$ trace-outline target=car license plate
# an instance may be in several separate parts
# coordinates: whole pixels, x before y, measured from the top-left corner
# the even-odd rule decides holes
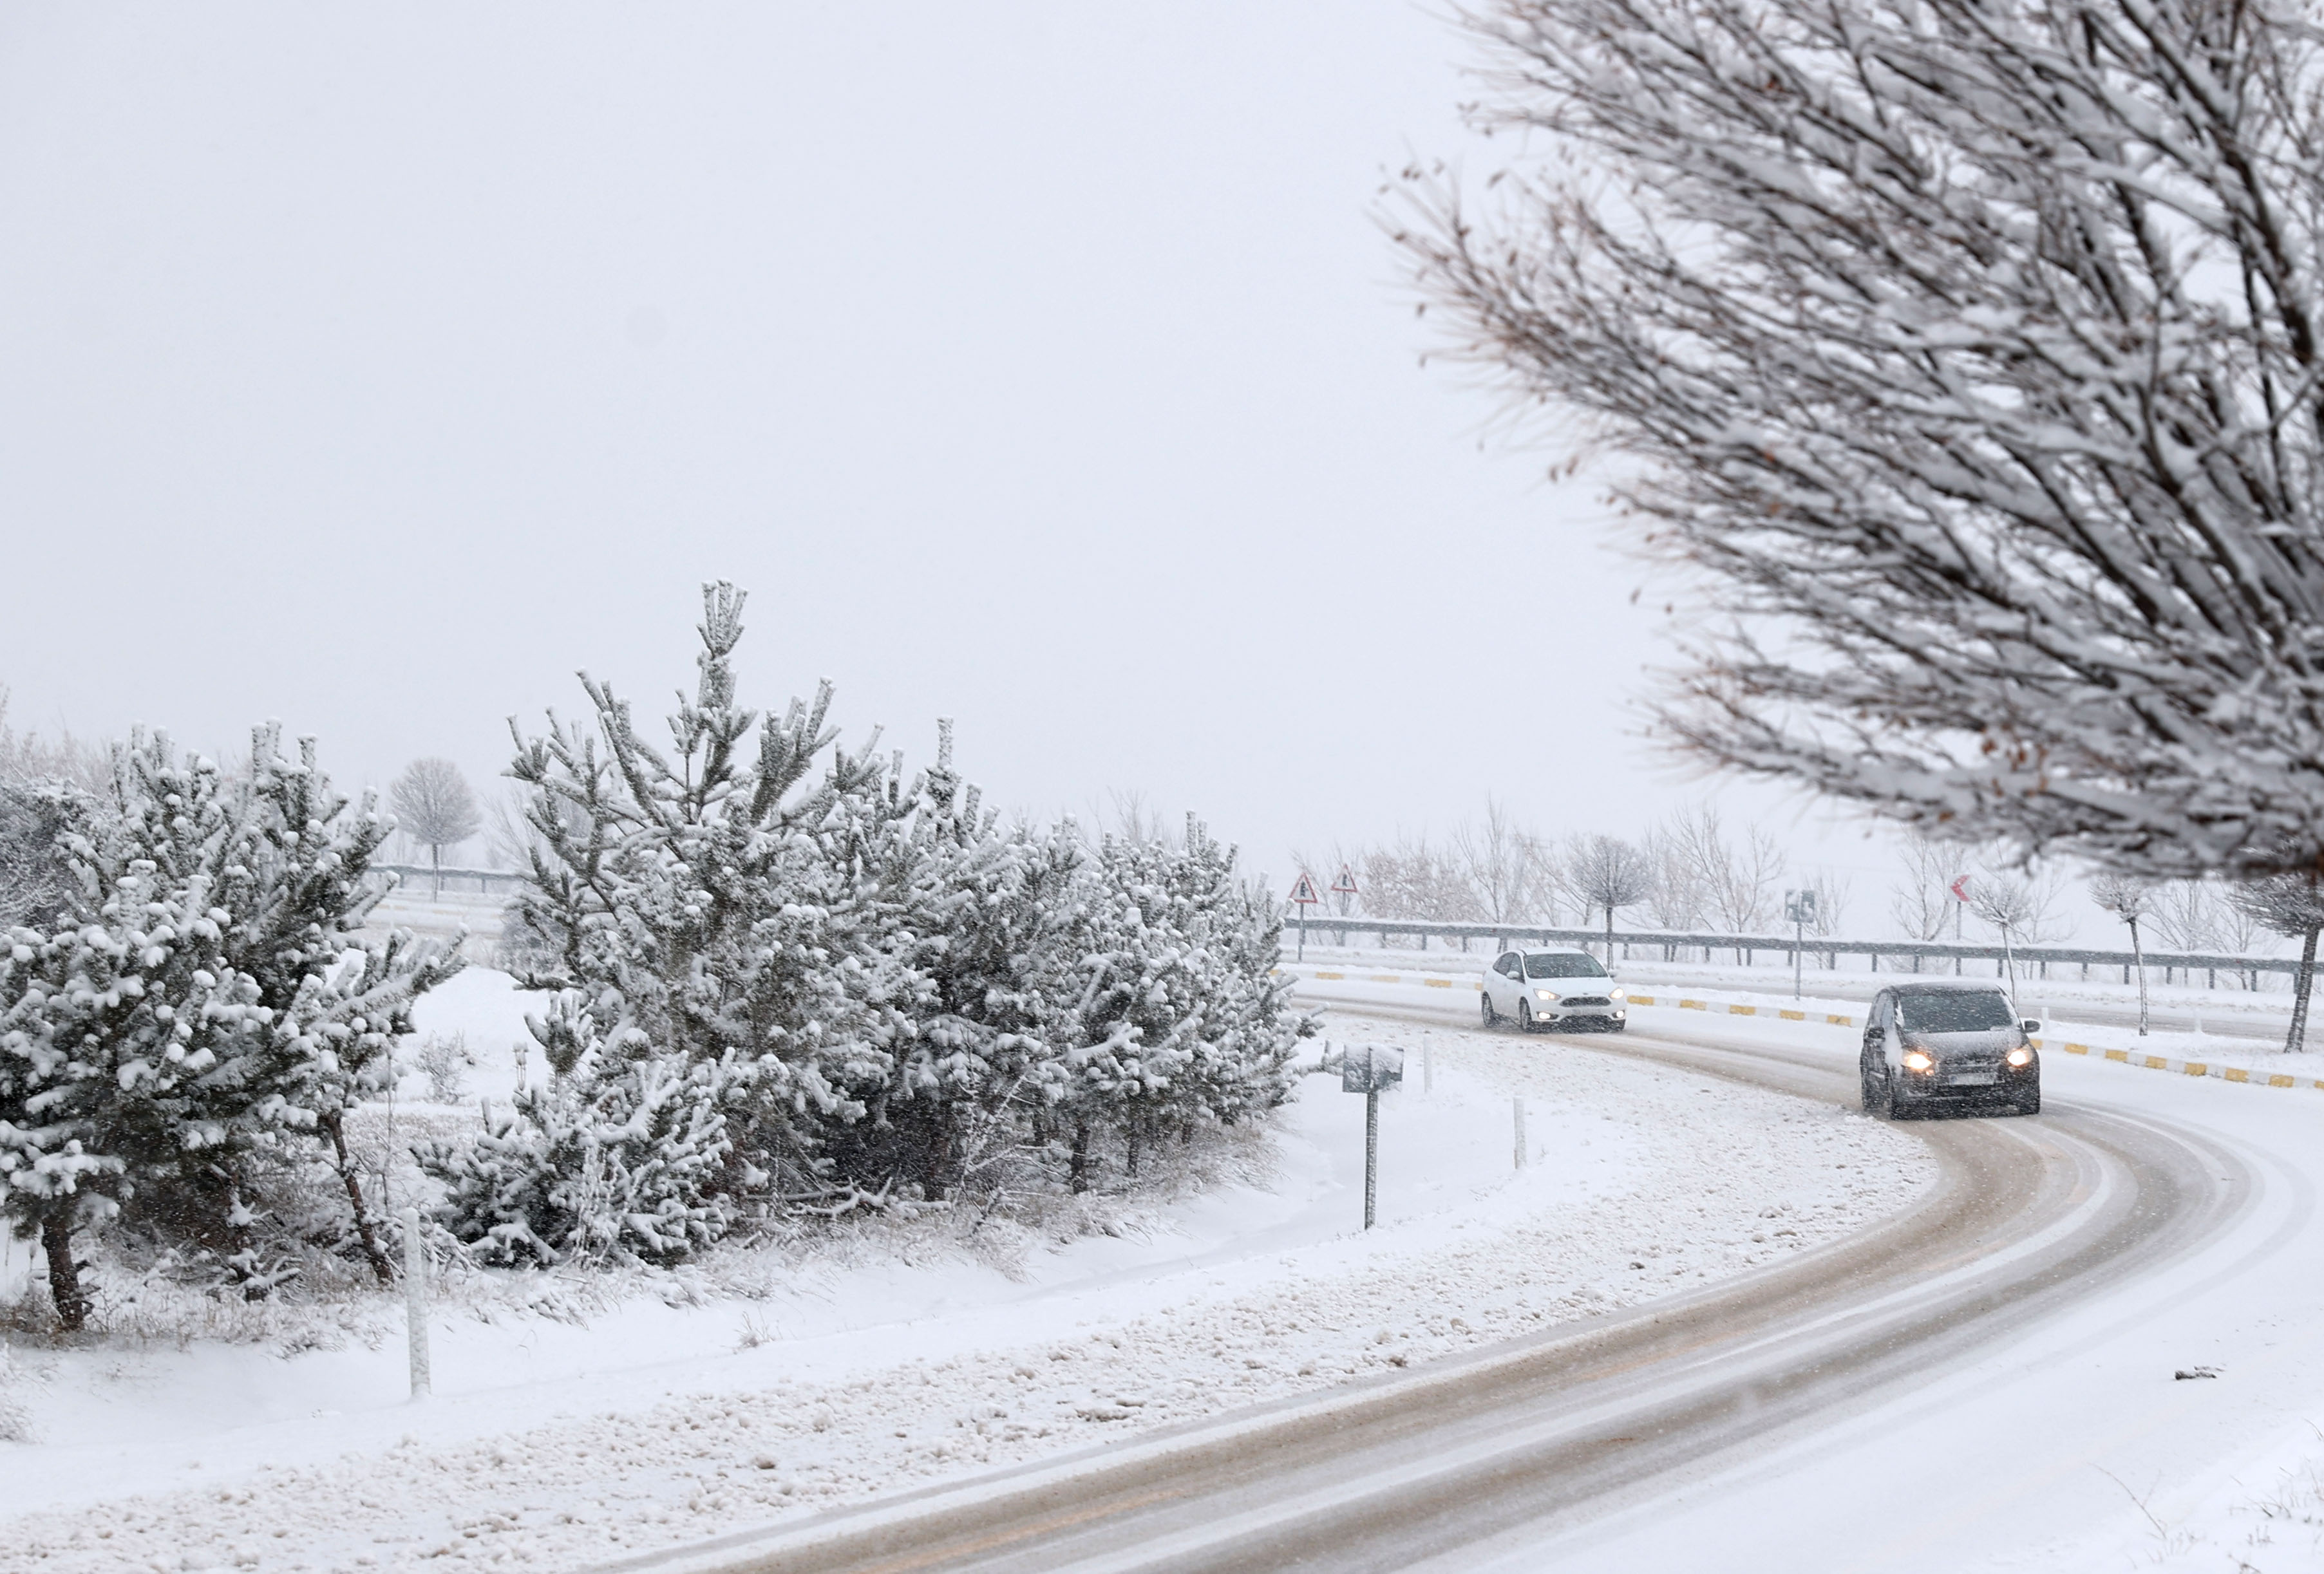
[[[1947,1079],[1950,1085],[1970,1086],[1991,1085],[1997,1083],[1998,1078],[1997,1073],[1987,1072],[1957,1073]]]

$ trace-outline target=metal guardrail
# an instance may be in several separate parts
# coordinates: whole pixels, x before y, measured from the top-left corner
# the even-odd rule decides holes
[[[475,890],[490,895],[495,888],[512,892],[524,877],[514,871],[447,867],[439,870],[428,866],[396,864],[373,864],[372,871],[399,875],[401,889],[411,891],[425,884],[431,891],[438,876],[449,888],[456,889],[462,882],[473,882]]]
[[[1882,957],[1960,962],[1973,960],[2000,962],[2008,954],[2022,967],[2039,969],[2044,977],[2051,963],[2131,968],[2136,960],[2129,951],[2051,946],[2012,946],[1896,940],[1858,941],[1808,936],[1803,945],[1789,934],[1758,935],[1616,929],[1610,937],[1626,953],[1641,947],[1736,952],[1741,961],[1758,952],[1775,952],[1788,959],[1795,950],[1829,958],[1834,969],[1840,955],[1866,955],[1877,972]],[[1601,929],[1315,916],[1304,921],[1306,937],[1354,934],[1417,937],[1424,951],[1432,938],[1453,941],[1489,940],[1498,950],[1519,943],[1569,946],[1602,945],[1609,936]],[[2146,967],[2250,975],[2262,973],[2297,974],[2298,958],[2147,951],[2143,955]],[[1297,928],[1300,919],[1287,915],[1286,927]]]

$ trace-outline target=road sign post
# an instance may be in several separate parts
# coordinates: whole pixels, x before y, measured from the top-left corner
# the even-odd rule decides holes
[[[1299,873],[1291,889],[1288,899],[1298,907],[1298,946],[1296,961],[1304,962],[1304,949],[1308,907],[1319,901],[1320,897],[1312,876],[1303,869]]]
[[[1956,877],[1950,884],[1949,889],[1956,900],[1956,944],[1963,941],[1963,922],[1966,907],[1970,899],[1968,888],[1969,878],[1966,873]],[[1960,975],[1963,970],[1961,958],[1956,955],[1956,974]]]
[[[1340,1063],[1343,1091],[1364,1093],[1366,1100],[1366,1150],[1364,1192],[1364,1228],[1368,1230],[1374,1226],[1376,1216],[1379,1094],[1401,1085],[1404,1056],[1402,1051],[1368,1046],[1360,1053],[1351,1047],[1342,1052]]]
[[[1353,904],[1354,898],[1360,894],[1355,876],[1351,866],[1343,863],[1337,878],[1330,888],[1333,895],[1340,899],[1337,904],[1340,915],[1344,917]],[[1338,931],[1337,943],[1343,947],[1347,944],[1346,930]]]
[[[1817,919],[1817,895],[1813,889],[1795,889],[1785,893],[1785,912],[1787,919],[1794,924],[1795,1002],[1802,998],[1803,983],[1804,927]]]

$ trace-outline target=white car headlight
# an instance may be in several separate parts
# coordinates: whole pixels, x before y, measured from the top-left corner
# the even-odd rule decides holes
[[[1617,987],[1609,990],[1609,999],[1618,1002],[1627,1000],[1627,993],[1624,989]]]
[[[1537,989],[1535,992],[1537,999],[1541,1000],[1554,1002],[1560,999],[1558,992],[1551,990],[1544,989]]]

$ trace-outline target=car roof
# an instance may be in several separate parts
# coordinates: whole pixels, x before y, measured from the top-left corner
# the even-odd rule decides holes
[[[1904,994],[1961,992],[2007,993],[2006,985],[2001,980],[1931,980],[1925,982],[1904,982],[1883,986],[1890,992]]]
[[[1582,948],[1578,947],[1511,948],[1521,952],[1526,955],[1571,955],[1588,956],[1595,960],[1594,954]]]

